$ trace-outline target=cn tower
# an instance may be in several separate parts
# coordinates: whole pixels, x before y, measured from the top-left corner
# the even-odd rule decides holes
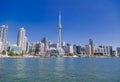
[[[59,17],[58,30],[58,47],[61,48],[61,30],[62,26],[61,21],[61,12],[59,10]]]

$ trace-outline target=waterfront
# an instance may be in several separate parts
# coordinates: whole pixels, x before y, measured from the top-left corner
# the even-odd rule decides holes
[[[120,59],[118,58],[0,58],[0,82],[120,82],[120,63]]]

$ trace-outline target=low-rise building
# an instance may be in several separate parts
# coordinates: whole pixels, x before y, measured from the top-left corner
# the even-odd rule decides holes
[[[40,56],[44,54],[45,53],[44,50],[45,52],[44,47],[44,43],[40,42],[35,42],[31,44],[30,49],[30,54],[35,55],[40,55]]]
[[[20,48],[15,44],[11,45],[8,47],[8,52],[12,52],[20,54]]]

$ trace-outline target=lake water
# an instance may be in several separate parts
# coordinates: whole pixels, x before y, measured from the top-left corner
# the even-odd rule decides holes
[[[0,82],[120,82],[120,58],[0,58]]]

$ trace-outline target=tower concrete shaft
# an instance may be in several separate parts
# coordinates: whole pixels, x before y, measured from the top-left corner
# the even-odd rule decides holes
[[[61,12],[59,12],[59,18],[58,31],[58,47],[61,48],[61,30],[62,26],[61,21]]]

